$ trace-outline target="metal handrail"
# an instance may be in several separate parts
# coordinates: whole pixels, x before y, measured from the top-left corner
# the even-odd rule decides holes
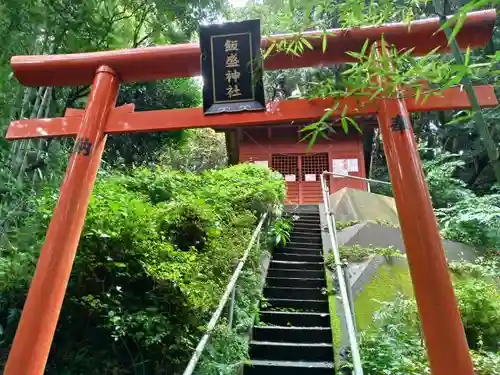
[[[333,177],[347,178],[369,182],[376,183],[393,186],[390,182],[389,182],[378,180],[367,178],[360,177],[356,176],[350,176],[352,175],[333,173],[335,172],[324,171],[323,174],[328,175],[335,176]]]
[[[206,332],[201,339],[196,348],[183,374],[184,375],[191,375],[195,369],[201,355],[215,327],[231,294],[232,297],[232,303],[230,309],[230,319],[232,324],[234,304],[234,296],[235,286],[238,279],[255,241],[260,234],[263,225],[268,214],[264,213],[261,217],[258,225],[254,231],[250,241],[243,256],[237,266],[229,282],[216,310],[213,314],[207,326]]]
[[[351,353],[353,361],[354,371],[354,375],[363,375],[363,371],[361,361],[359,347],[354,320],[348,294],[346,282],[344,278],[339,250],[337,240],[337,236],[334,215],[330,208],[329,197],[329,188],[325,181],[325,175],[336,175],[331,172],[323,172],[320,177],[323,194],[323,198],[325,209],[325,213],[330,240],[334,256],[336,272],[346,321],[348,337],[351,349]]]

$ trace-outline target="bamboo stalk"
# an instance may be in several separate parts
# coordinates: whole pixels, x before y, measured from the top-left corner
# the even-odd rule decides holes
[[[473,87],[472,82],[469,76],[465,74],[461,82],[467,94],[472,108],[473,116],[477,130],[483,143],[494,172],[497,182],[500,183],[500,155],[496,143],[492,137],[489,129],[484,117],[476,94]],[[452,38],[452,30],[448,27],[443,28],[452,50],[452,54],[459,65],[464,65],[464,60],[458,44],[455,38]],[[439,0],[433,0],[434,7],[440,19],[441,27],[447,22],[445,4],[441,5]],[[440,13],[439,9],[443,11]]]
[[[52,87],[47,87],[44,94],[40,107],[37,114],[37,119],[42,117],[47,118],[50,109],[50,105],[52,97]],[[42,151],[44,149],[47,142],[45,139],[41,138],[38,142],[37,148],[37,152],[35,162],[37,162],[40,160]],[[36,182],[36,173],[33,173],[32,184],[33,186]]]

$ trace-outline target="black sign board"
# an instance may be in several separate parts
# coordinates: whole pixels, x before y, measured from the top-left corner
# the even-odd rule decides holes
[[[202,75],[203,79],[203,105],[205,114],[214,114],[228,112],[233,112],[265,110],[265,103],[262,79],[262,63],[260,49],[261,40],[260,27],[260,19],[240,22],[200,27],[200,38]]]

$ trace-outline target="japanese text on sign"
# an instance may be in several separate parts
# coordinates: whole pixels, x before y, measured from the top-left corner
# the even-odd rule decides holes
[[[226,60],[226,72],[225,76],[228,83],[228,87],[226,89],[227,96],[231,99],[242,95],[241,91],[239,87],[239,80],[241,75],[240,71],[236,69],[240,67],[238,52],[239,51],[238,44],[238,40],[233,40],[227,39],[225,43],[225,52],[227,53]],[[232,70],[229,68],[233,68]]]
[[[236,112],[262,110],[266,110],[262,78],[262,62],[260,50],[260,24],[258,20],[250,20],[235,23],[231,22],[223,25],[205,26],[200,27],[200,46],[202,53],[203,99],[204,114],[214,114],[226,112]]]

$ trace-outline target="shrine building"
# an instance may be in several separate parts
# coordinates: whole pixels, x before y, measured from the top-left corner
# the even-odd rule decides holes
[[[287,124],[238,128],[225,133],[229,159],[231,164],[249,162],[266,166],[282,174],[287,184],[287,196],[286,203],[309,204],[317,204],[323,201],[320,179],[321,172],[327,171],[366,178],[369,174],[372,142],[374,129],[377,125],[377,120],[373,117],[366,117],[356,119],[364,133],[360,133],[350,125],[347,135],[340,126],[334,126],[336,131],[328,135],[329,140],[319,135],[314,144],[309,149],[308,140],[302,140],[306,133],[301,129],[310,124]],[[367,183],[359,180],[332,177],[329,181],[331,192],[336,191],[346,187],[367,190]]]

